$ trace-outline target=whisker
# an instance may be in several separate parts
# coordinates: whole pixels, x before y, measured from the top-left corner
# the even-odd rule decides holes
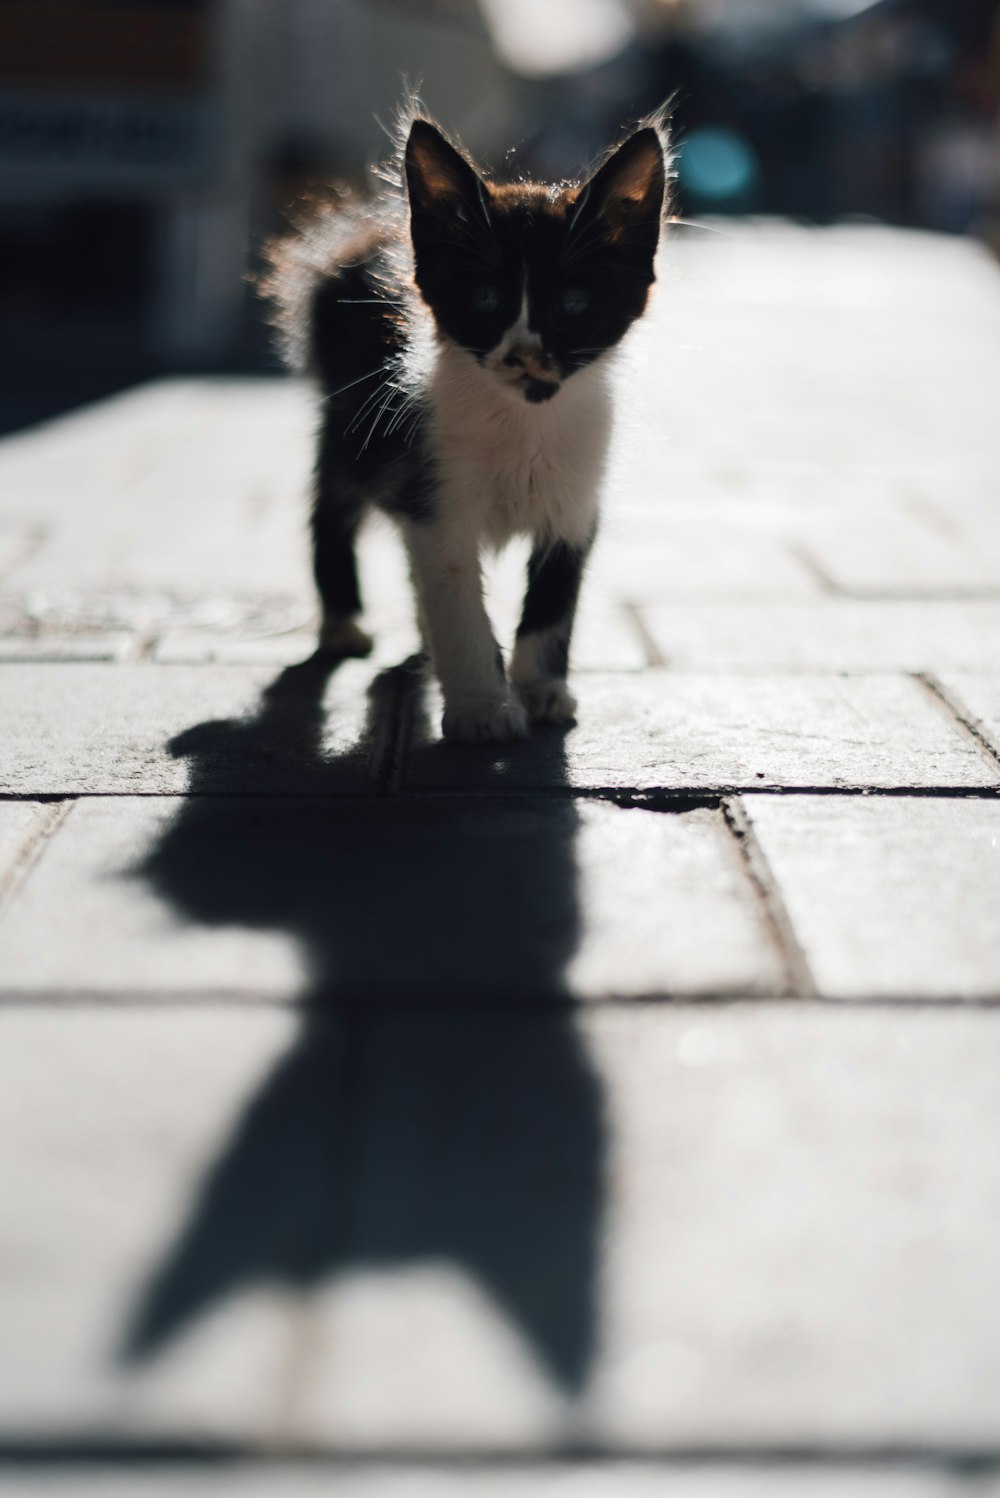
[[[384,414],[392,402],[393,396],[393,391],[391,388],[389,392],[376,413],[370,428],[360,450],[362,453],[366,450],[372,439]]]
[[[727,238],[733,237],[730,232],[717,226],[707,224],[677,216],[671,216],[664,220],[667,224],[694,228],[705,232],[714,233]]]
[[[392,374],[389,374],[383,382],[368,397],[356,413],[353,419],[346,428],[347,433],[356,430],[386,390],[396,389]]]
[[[367,373],[360,376],[335,390],[324,393],[324,399],[333,399],[361,383],[383,373],[383,368],[380,366],[375,369]]]

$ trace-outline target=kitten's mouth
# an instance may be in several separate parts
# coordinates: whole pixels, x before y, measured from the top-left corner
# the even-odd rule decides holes
[[[549,400],[557,393],[560,388],[559,382],[542,380],[525,375],[520,382],[523,388],[525,399],[529,402],[535,404],[543,403]]]

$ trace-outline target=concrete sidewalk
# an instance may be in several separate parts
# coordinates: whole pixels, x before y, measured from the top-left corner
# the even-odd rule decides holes
[[[501,750],[442,747],[435,696],[399,664],[414,647],[408,587],[394,537],[373,530],[362,558],[377,657],[326,674],[307,664],[314,620],[304,529],[312,418],[308,393],[292,381],[177,381],[146,387],[0,446],[0,1493],[143,1494],[484,1493],[629,1495],[923,1498],[1000,1493],[1000,271],[970,244],[861,227],[818,232],[771,224],[675,241],[653,319],[623,365],[620,437],[576,648],[580,726]],[[524,556],[507,555],[491,577],[494,616],[511,632]]]

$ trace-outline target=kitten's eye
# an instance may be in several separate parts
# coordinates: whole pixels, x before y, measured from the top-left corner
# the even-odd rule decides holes
[[[500,303],[500,295],[499,290],[495,285],[487,284],[481,284],[473,288],[472,295],[473,305],[477,311],[487,313],[496,311]]]
[[[566,315],[573,316],[581,314],[589,307],[590,301],[589,293],[583,288],[568,288],[562,294],[560,301],[560,308]]]

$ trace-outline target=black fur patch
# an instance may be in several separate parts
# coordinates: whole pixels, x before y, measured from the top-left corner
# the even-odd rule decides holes
[[[531,403],[538,404],[548,401],[558,392],[559,386],[553,382],[537,380],[530,380],[525,384],[524,391],[525,399]]]
[[[572,619],[580,586],[585,553],[563,542],[557,542],[533,552],[528,563],[528,586],[521,619],[517,629],[518,637],[552,628],[565,619]]]

